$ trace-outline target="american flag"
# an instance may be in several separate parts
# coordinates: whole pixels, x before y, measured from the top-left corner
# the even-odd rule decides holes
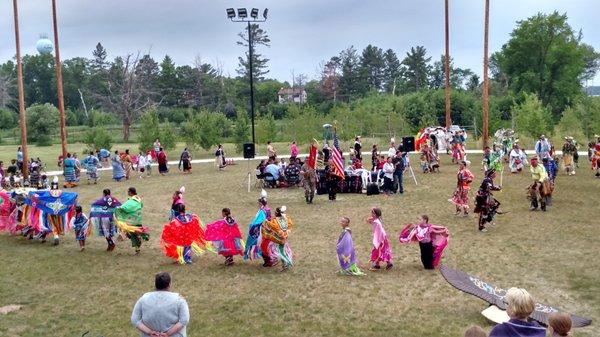
[[[334,136],[333,134],[334,140],[334,144],[333,144],[331,160],[333,161],[334,167],[334,173],[338,176],[343,180],[345,179],[344,168],[343,162],[339,146],[339,141],[336,132],[334,128]]]

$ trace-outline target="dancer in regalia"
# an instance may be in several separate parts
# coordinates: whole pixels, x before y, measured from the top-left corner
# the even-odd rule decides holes
[[[82,208],[79,204],[75,208],[75,216],[71,220],[71,228],[74,229],[76,241],[79,243],[81,253],[85,250],[85,242],[88,235],[88,224],[89,220],[87,216],[83,213]]]
[[[523,150],[518,145],[517,141],[513,145],[513,147],[509,155],[509,166],[511,173],[521,173],[524,166],[527,162],[527,157]]]
[[[210,244],[206,241],[204,231],[201,226],[201,223],[197,215],[186,213],[184,204],[180,203],[176,205],[177,211],[176,216],[171,219],[169,223],[164,225],[161,237],[161,246],[166,256],[171,258],[182,264],[192,264],[192,254],[201,255],[206,249],[210,249]]]
[[[402,230],[399,237],[400,243],[410,243],[411,241],[418,242],[419,244],[421,255],[421,261],[425,269],[433,269],[438,266],[441,260],[442,254],[448,243],[449,235],[448,229],[446,227],[433,225],[429,223],[429,217],[426,215],[420,215],[418,225],[409,224]]]
[[[575,165],[574,160],[577,155],[577,147],[574,141],[573,137],[565,137],[565,142],[562,149],[563,159],[563,163],[566,173],[570,176],[575,174]]]
[[[457,186],[452,198],[449,201],[456,205],[456,215],[468,216],[469,210],[469,197],[470,185],[474,178],[474,176],[467,167],[468,163],[464,160],[459,162],[459,170],[457,174]]]
[[[102,197],[91,204],[90,217],[89,215],[90,221],[96,231],[97,235],[105,238],[107,242],[107,251],[113,251],[115,247],[115,244],[113,240],[114,235],[118,232],[114,222],[114,211],[116,207],[121,206],[121,203],[115,198],[111,196],[111,191],[108,189],[104,189]]]
[[[231,215],[231,212],[229,208],[222,208],[222,215],[223,218],[206,226],[205,235],[206,240],[211,241],[219,255],[225,256],[225,265],[230,266],[234,264],[233,256],[238,255],[243,256],[244,248],[244,242],[242,241],[241,234],[236,221]]]
[[[16,206],[11,200],[10,195],[0,186],[0,231],[6,231],[12,233],[14,233],[17,224],[15,211]]]
[[[373,247],[370,261],[372,264],[370,271],[376,271],[381,269],[380,262],[386,262],[386,271],[393,267],[392,261],[393,257],[392,252],[386,232],[381,221],[382,212],[380,208],[373,208],[371,211],[371,215],[366,222],[372,225],[373,233]]]
[[[178,207],[178,205],[182,204],[184,205],[185,203],[183,197],[183,193],[185,192],[185,188],[183,185],[179,190],[174,192],[173,197],[172,205],[171,206],[169,220],[173,219],[175,217],[179,214]]]
[[[264,221],[271,219],[271,211],[267,204],[267,192],[262,189],[261,196],[258,200],[259,209],[255,217],[249,225],[249,231],[245,246],[244,257],[245,260],[252,259],[257,259],[263,257],[258,242],[261,231],[261,227]],[[270,262],[269,258],[264,258],[264,262],[263,266],[267,266]]]
[[[293,227],[293,221],[286,213],[286,205],[276,208],[274,217],[264,222],[261,229],[261,238],[260,246],[267,267],[274,266],[278,261],[282,261],[282,270],[284,271],[290,268],[293,264],[293,252],[288,242],[289,233],[290,233]],[[269,263],[266,262],[268,259]]]
[[[352,236],[352,233],[349,227],[350,219],[346,217],[342,217],[340,220],[340,225],[342,228],[342,232],[339,237],[336,248],[340,267],[339,274],[344,275],[361,276],[366,275],[358,268]]]
[[[119,151],[115,151],[115,153],[111,159],[112,167],[112,172],[113,180],[117,181],[118,182],[125,178],[125,173],[122,161],[118,152]]]
[[[82,162],[83,165],[86,170],[87,183],[94,182],[92,183],[97,184],[98,177],[97,170],[99,166],[100,168],[100,160],[95,156],[93,151],[90,151],[90,153]]]
[[[533,182],[529,187],[529,197],[531,204],[530,210],[533,211],[537,210],[540,205],[541,211],[546,211],[546,198],[550,193],[550,188],[548,178],[548,174],[544,166],[539,164],[539,161],[537,157],[531,158],[531,165],[530,169]],[[538,198],[539,199],[539,206],[538,204]]]
[[[63,164],[65,181],[64,186],[65,188],[69,188],[77,186],[79,182],[79,180],[77,176],[76,171],[78,169],[77,165],[77,161],[74,159],[70,153],[67,153],[67,158],[65,159]]]
[[[496,191],[501,190],[501,186],[495,186],[493,180],[496,176],[496,170],[492,168],[485,171],[485,176],[477,193],[475,200],[475,208],[474,213],[479,213],[478,228],[480,232],[487,232],[486,223],[492,223],[500,205],[499,201],[493,197],[492,191]]]
[[[142,211],[143,205],[142,198],[137,195],[136,187],[130,187],[128,190],[128,200],[120,206],[115,208],[114,215],[116,224],[121,231],[124,232],[131,241],[132,245],[135,249],[136,256],[140,253],[142,241],[149,241],[148,227],[142,225]]]

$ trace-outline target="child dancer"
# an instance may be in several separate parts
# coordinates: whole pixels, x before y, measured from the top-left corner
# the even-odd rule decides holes
[[[382,212],[380,208],[375,207],[371,211],[371,215],[366,221],[372,225],[373,233],[373,248],[371,254],[371,261],[372,265],[370,269],[372,271],[377,271],[381,269],[380,262],[386,262],[386,270],[393,268],[392,259],[393,259],[392,252],[387,235],[383,227],[381,220]]]
[[[178,208],[180,204],[184,205],[185,203],[183,197],[183,193],[185,192],[185,188],[183,185],[180,189],[174,192],[173,197],[172,205],[171,207],[169,220],[171,220],[177,216],[178,214],[179,216]]]
[[[446,247],[448,242],[449,233],[446,227],[433,225],[429,223],[429,217],[426,215],[420,215],[418,225],[409,224],[402,230],[399,237],[400,243],[408,243],[412,241],[418,241],[421,253],[421,260],[425,269],[433,269],[440,264],[443,251]]]
[[[74,229],[76,238],[79,244],[81,253],[85,250],[85,242],[88,232],[88,217],[82,212],[82,208],[79,204],[75,208],[76,215],[71,219],[71,227]]]
[[[342,275],[348,275],[361,276],[366,275],[357,267],[356,260],[355,251],[352,238],[352,233],[349,227],[350,219],[346,217],[342,217],[340,220],[340,225],[342,228],[342,232],[338,240],[337,247],[337,254],[341,270],[338,272]]]
[[[243,256],[244,250],[244,246],[236,220],[231,216],[231,212],[229,208],[222,208],[222,219],[207,225],[205,232],[205,239],[212,242],[219,255],[225,256],[225,265],[230,266],[234,264],[233,255],[239,255]]]
[[[261,230],[261,240],[260,245],[263,256],[268,263],[267,263],[266,267],[273,267],[278,261],[282,261],[282,271],[288,270],[293,264],[293,251],[292,251],[288,241],[288,237],[293,227],[293,221],[286,213],[286,206],[283,206],[276,208],[275,216],[263,223]]]

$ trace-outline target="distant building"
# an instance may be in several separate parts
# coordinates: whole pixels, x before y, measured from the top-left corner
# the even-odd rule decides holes
[[[307,94],[305,88],[281,88],[278,92],[278,101],[283,104],[291,102],[298,103],[306,103],[307,99]]]
[[[600,97],[600,86],[590,86],[586,88],[586,91],[587,95],[594,97]]]

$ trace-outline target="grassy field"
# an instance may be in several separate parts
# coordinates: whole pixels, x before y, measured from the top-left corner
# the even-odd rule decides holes
[[[197,258],[192,266],[176,265],[162,255],[159,245],[161,226],[166,220],[173,190],[185,184],[188,209],[208,222],[218,218],[222,207],[230,207],[245,233],[256,211],[257,189],[247,194],[244,187],[246,165],[231,166],[224,172],[216,172],[212,165],[196,165],[190,177],[175,173],[168,176],[120,183],[111,182],[105,175],[97,186],[81,186],[76,189],[87,212],[90,202],[100,196],[102,188],[111,188],[115,196],[124,198],[127,187],[136,186],[144,199],[144,220],[152,229],[150,242],[144,245],[141,256],[135,256],[128,242],[120,242],[114,252],[106,253],[104,240],[96,237],[89,240],[87,250],[80,254],[72,232],[56,247],[2,234],[0,238],[0,305],[22,304],[22,310],[0,316],[0,336],[78,336],[89,330],[92,336],[135,336],[136,332],[129,322],[132,306],[142,293],[153,290],[153,275],[162,270],[173,274],[173,291],[180,292],[188,301],[192,317],[188,336],[460,336],[472,324],[482,325],[488,332],[493,325],[478,313],[486,307],[486,303],[451,287],[437,271],[424,271],[420,263],[417,245],[399,245],[397,235],[406,223],[415,221],[419,214],[429,214],[432,223],[448,226],[452,235],[443,263],[479,276],[500,287],[520,286],[528,289],[537,300],[594,319],[592,326],[574,331],[577,337],[600,336],[600,261],[597,257],[597,240],[600,235],[597,198],[600,181],[593,178],[586,161],[575,177],[559,176],[553,205],[547,213],[529,212],[524,190],[530,179],[525,175],[504,177],[504,191],[496,194],[507,214],[499,216],[494,227],[485,235],[476,231],[476,218],[455,218],[453,207],[447,200],[453,194],[455,167],[444,158],[441,174],[427,175],[417,174],[418,187],[407,179],[405,196],[340,195],[337,203],[330,203],[321,195],[312,206],[304,204],[301,189],[269,190],[270,207],[286,204],[297,225],[289,241],[296,254],[295,267],[286,273],[261,267],[259,261],[243,262],[236,257],[236,266],[225,268],[222,257],[209,253]],[[396,266],[389,272],[370,273],[364,278],[338,277],[335,247],[340,230],[337,223],[339,216],[350,216],[359,262],[365,269],[370,252],[371,228],[364,221],[373,205],[382,207],[384,224],[392,242]],[[473,170],[478,184],[482,176],[477,159],[473,156]]]

